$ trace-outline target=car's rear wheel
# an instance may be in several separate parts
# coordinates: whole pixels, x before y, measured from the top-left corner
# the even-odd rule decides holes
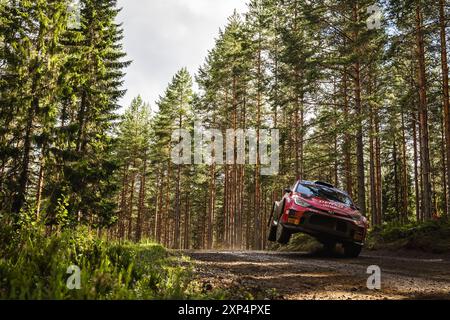
[[[362,250],[362,245],[360,245],[353,243],[346,243],[343,245],[344,251],[344,255],[347,257],[351,258],[355,258],[359,256]]]
[[[268,241],[274,242],[276,241],[276,237],[277,227],[278,226],[274,225],[274,215],[276,211],[277,213],[278,203],[274,201],[271,214],[269,218],[268,225],[269,228]]]
[[[271,225],[269,230],[268,241],[275,242],[276,240],[277,226]]]
[[[276,241],[281,244],[285,245],[286,244],[290,241],[291,236],[291,232],[286,228],[279,222],[277,225],[276,234]]]

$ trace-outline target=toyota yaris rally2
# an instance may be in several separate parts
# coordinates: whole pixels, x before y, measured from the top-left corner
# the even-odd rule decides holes
[[[281,244],[287,244],[294,233],[304,233],[315,237],[329,251],[333,250],[338,243],[342,244],[345,257],[358,257],[361,251],[367,234],[368,221],[361,213],[348,194],[336,188],[331,184],[319,181],[314,182],[308,181],[297,181],[293,188],[286,189],[284,197],[279,201],[274,203],[269,222],[269,241],[275,241]]]

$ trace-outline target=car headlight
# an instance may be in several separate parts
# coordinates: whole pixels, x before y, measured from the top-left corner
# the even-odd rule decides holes
[[[294,197],[294,201],[296,205],[301,206],[306,208],[311,207],[311,205],[304,201],[300,198],[298,197]]]
[[[352,216],[352,220],[356,221],[357,222],[361,222],[365,224],[367,224],[367,220],[368,222],[367,218],[361,215],[357,215],[359,216]]]

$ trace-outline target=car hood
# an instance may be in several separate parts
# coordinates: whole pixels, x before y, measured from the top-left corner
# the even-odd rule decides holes
[[[315,208],[330,213],[340,216],[347,217],[347,218],[360,217],[361,215],[359,211],[352,208],[344,205],[338,202],[336,202],[317,197],[311,198],[302,198],[309,204]]]

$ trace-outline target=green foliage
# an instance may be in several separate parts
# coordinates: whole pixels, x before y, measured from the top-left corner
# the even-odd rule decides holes
[[[86,228],[66,229],[57,233],[51,233],[42,225],[34,223],[24,223],[17,229],[2,223],[0,229],[0,299],[172,299],[207,298],[191,281],[190,261],[170,253],[162,246],[152,243],[133,244],[129,243],[109,243],[98,238]],[[68,278],[67,269],[71,264],[81,268],[81,290],[69,290],[65,284]]]
[[[67,209],[68,205],[68,201],[67,197],[62,196],[64,197],[62,199],[58,199],[57,206],[55,210],[55,214],[56,222],[59,226],[65,227],[68,222],[68,219],[69,213]]]
[[[373,229],[369,234],[366,246],[370,249],[390,249],[394,250],[403,249],[409,249],[435,253],[439,253],[450,252],[450,224],[448,220],[442,219],[443,220],[430,221],[419,223],[411,223],[404,225],[397,223],[390,223]]]
[[[51,214],[46,217],[49,224],[59,224],[57,214],[64,214],[63,223],[92,224],[96,227],[108,226],[115,221],[115,182],[113,178],[117,165],[111,155],[114,141],[111,132],[117,117],[118,101],[125,92],[122,88],[123,70],[130,62],[126,61],[121,42],[123,35],[121,27],[115,20],[119,12],[116,0],[103,1],[81,0],[81,27],[77,29],[68,29],[68,0],[47,1],[11,1],[0,7],[0,54],[2,79],[0,83],[0,102],[2,106],[0,113],[0,211],[18,213],[23,209],[33,206]],[[67,212],[57,212],[63,204]]]

